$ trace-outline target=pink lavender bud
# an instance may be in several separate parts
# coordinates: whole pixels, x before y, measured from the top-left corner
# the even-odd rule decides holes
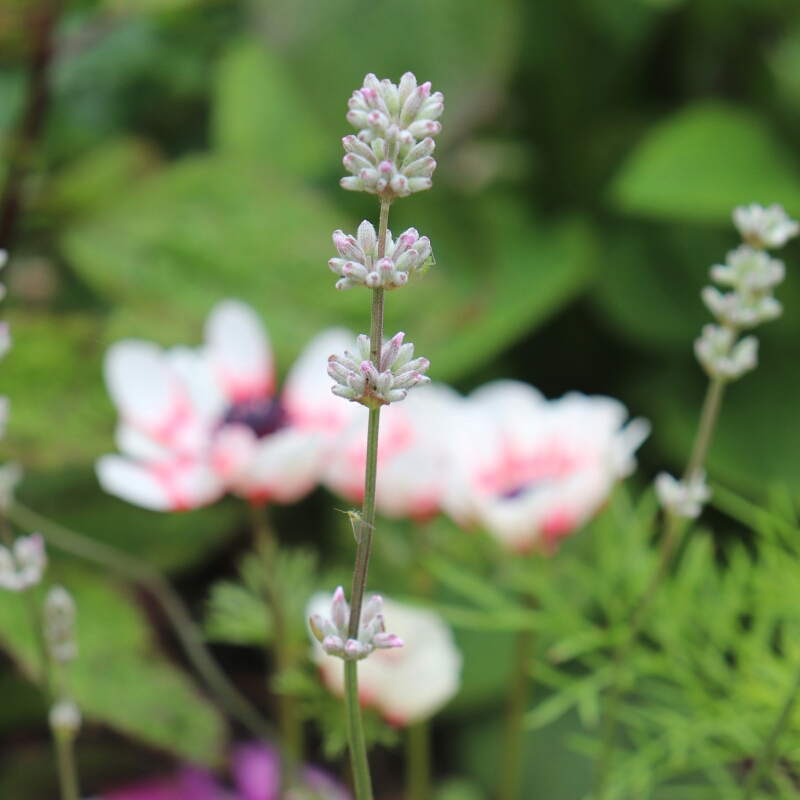
[[[400,332],[383,345],[381,356],[380,365],[382,370],[390,369],[396,360],[402,346],[404,336],[404,332]]]
[[[343,587],[339,586],[336,590],[333,597],[331,609],[331,619],[334,625],[340,629],[346,626],[349,615]]]
[[[340,187],[349,191],[366,191],[366,185],[364,181],[357,177],[345,177],[340,180]]]
[[[377,594],[371,596],[362,608],[362,619],[365,623],[369,623],[375,616],[380,614],[383,606],[383,600],[382,596]]]
[[[348,639],[344,646],[344,652],[347,658],[354,660],[359,660],[368,654],[366,646],[357,640],[352,639]]]
[[[309,626],[315,638],[321,643],[322,643],[325,638],[322,627],[323,618],[318,614],[313,614],[309,619]]]
[[[342,655],[345,651],[345,646],[343,641],[340,637],[334,636],[327,636],[321,644],[326,653],[330,655]]]
[[[386,649],[403,647],[403,640],[395,634],[383,632],[375,634],[372,639],[372,642],[375,647],[381,649]]]

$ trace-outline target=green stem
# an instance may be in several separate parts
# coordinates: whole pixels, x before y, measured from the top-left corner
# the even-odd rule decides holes
[[[74,741],[72,735],[64,733],[54,732],[54,739],[62,800],[79,800],[80,792],[74,750]]]
[[[408,726],[406,733],[406,800],[429,800],[431,787],[430,736],[430,727],[427,719]]]
[[[7,512],[8,519],[25,531],[40,531],[50,545],[110,569],[143,586],[158,600],[175,631],[188,658],[226,709],[258,738],[269,738],[272,734],[271,726],[233,685],[206,648],[203,634],[188,612],[180,596],[163,576],[146,562],[112,547],[58,525],[15,501]]]
[[[756,793],[764,776],[768,775],[774,766],[777,756],[777,743],[788,722],[796,702],[798,693],[800,689],[800,670],[798,670],[789,694],[770,734],[765,744],[763,752],[749,773],[742,795],[742,800],[752,800]]]
[[[524,756],[525,735],[524,718],[528,706],[536,642],[536,633],[531,630],[522,630],[517,635],[516,645],[511,680],[507,700],[502,753],[498,781],[498,800],[518,800],[521,791]],[[529,601],[525,604],[528,608],[533,603]]]
[[[717,422],[723,399],[726,382],[719,378],[713,378],[709,384],[702,411],[690,458],[684,473],[684,480],[690,480],[704,464]]]
[[[372,538],[374,530],[380,407],[369,409],[366,470],[360,532],[354,570],[348,630],[348,637],[354,639],[358,637],[363,599],[366,586]],[[345,702],[347,707],[348,735],[356,795],[356,800],[372,800],[372,790],[358,695],[357,667],[356,662],[345,661]],[[384,308],[384,288],[373,289],[370,331],[370,359],[380,369],[380,356],[382,348]],[[390,201],[384,197],[381,202],[378,238],[378,260],[384,258]]]
[[[346,660],[344,664],[345,672],[345,699],[347,732],[350,749],[355,795],[357,800],[372,800],[373,796],[361,715],[361,711],[358,694],[357,669],[357,662]]]
[[[662,540],[659,563],[643,595],[632,612],[628,633],[623,641],[616,649],[614,655],[609,697],[604,716],[600,750],[593,794],[594,800],[604,800],[607,778],[612,764],[618,711],[621,699],[621,680],[623,668],[644,625],[648,613],[673,562],[682,528],[680,518],[667,514],[664,535]],[[691,481],[703,466],[714,434],[722,403],[726,382],[714,377],[709,383],[690,457],[683,475],[683,481]]]
[[[277,561],[279,543],[265,505],[251,506],[251,515],[257,552],[261,559],[266,574],[263,589],[264,599],[270,609],[273,625],[273,648],[277,675],[283,674],[295,664],[288,644],[284,610],[278,586],[279,581]],[[278,693],[278,711],[280,739],[287,768],[284,772],[284,780],[290,785],[295,782],[297,770],[303,758],[303,730],[295,698],[283,693]]]

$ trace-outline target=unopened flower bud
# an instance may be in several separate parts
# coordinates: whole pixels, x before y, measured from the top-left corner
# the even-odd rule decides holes
[[[695,342],[695,355],[710,377],[731,380],[737,379],[747,372],[753,370],[757,365],[758,340],[753,336],[747,336],[734,345],[735,333],[731,328],[711,324],[704,326],[702,334]]]
[[[782,247],[787,241],[800,233],[800,224],[788,216],[782,206],[775,204],[765,208],[756,203],[749,206],[738,206],[733,213],[733,219],[744,241],[757,249]]]
[[[655,481],[655,488],[658,499],[663,508],[676,517],[691,519],[697,518],[700,514],[704,505],[711,498],[711,491],[705,483],[705,470],[699,470],[688,482],[677,480],[666,472],[659,473]]]
[[[56,662],[64,664],[73,660],[77,654],[77,643],[75,633],[75,623],[77,612],[75,603],[69,592],[61,586],[54,586],[48,591],[44,606],[44,627],[45,639],[50,655]]]
[[[49,715],[49,722],[51,729],[56,736],[63,736],[72,739],[79,733],[82,722],[82,718],[80,710],[75,702],[69,699],[65,699],[57,702],[52,706]]]
[[[19,592],[39,583],[42,578],[47,563],[47,559],[43,537],[38,532],[29,536],[17,537],[10,551],[7,547],[0,546],[0,587],[12,591]]]

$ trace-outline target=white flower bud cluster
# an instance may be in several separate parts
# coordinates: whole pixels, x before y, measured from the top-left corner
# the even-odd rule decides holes
[[[75,632],[75,624],[77,613],[76,605],[70,593],[63,586],[56,585],[49,590],[46,596],[44,607],[44,629],[45,639],[51,658],[59,664],[67,664],[76,658],[78,650]]]
[[[783,262],[770,256],[764,248],[779,247],[800,231],[800,226],[788,217],[780,205],[773,205],[766,209],[756,204],[736,208],[733,213],[734,222],[746,243],[727,253],[726,263],[713,266],[710,272],[712,280],[729,291],[723,292],[712,286],[705,287],[701,294],[703,301],[717,320],[718,325],[707,325],[695,343],[696,356],[710,377],[728,381],[736,379],[757,366],[758,340],[751,335],[739,340],[739,332],[781,316],[782,306],[773,295],[773,289],[783,281],[786,267]]]
[[[10,549],[0,545],[0,588],[16,592],[24,591],[40,582],[47,564],[47,557],[45,549],[44,539],[40,533],[34,533],[29,536],[17,538]]]
[[[312,615],[309,620],[311,631],[327,654],[347,660],[362,660],[376,649],[390,649],[404,646],[402,641],[398,636],[385,632],[385,622],[382,614],[383,600],[381,596],[375,594],[367,601],[362,609],[360,626],[357,639],[348,638],[348,628],[350,611],[341,585],[334,594],[331,606],[331,618],[327,619],[318,614]]]
[[[704,470],[699,470],[687,481],[680,481],[665,472],[659,473],[655,480],[655,491],[661,506],[672,515],[678,517],[686,519],[694,519],[699,517],[703,507],[711,497],[711,491],[705,482],[706,474]]]
[[[51,708],[49,715],[49,724],[53,733],[57,736],[73,739],[76,737],[80,730],[82,722],[82,716],[79,708],[73,699],[63,699],[56,702]]]
[[[353,176],[341,179],[341,187],[353,191],[365,191],[372,194],[382,195],[388,191],[398,197],[406,197],[412,193],[429,189],[432,185],[431,177],[436,167],[435,161],[431,156],[436,144],[428,137],[408,150],[401,159],[394,160],[385,157],[382,140],[376,139],[369,145],[351,135],[342,139],[346,155],[343,160],[344,165]]]
[[[749,206],[741,206],[736,208],[733,213],[734,222],[743,240],[756,249],[772,249],[784,246],[788,240],[800,234],[800,224],[790,218],[780,204],[774,204],[766,208],[754,203]]]
[[[328,362],[328,375],[337,382],[332,388],[333,394],[372,408],[403,400],[409,389],[430,384],[430,379],[424,375],[431,363],[425,358],[413,359],[414,347],[411,343],[403,344],[404,333],[400,332],[383,345],[378,367],[370,359],[370,338],[362,334],[357,339],[358,354],[346,349],[344,356],[331,355]]]
[[[410,227],[394,241],[391,232],[387,230],[383,257],[379,259],[379,247],[378,236],[373,225],[366,220],[361,223],[355,236],[344,234],[340,229],[333,233],[333,242],[340,256],[329,261],[329,268],[341,278],[336,284],[336,288],[341,290],[362,286],[374,289],[382,287],[389,290],[399,288],[407,283],[413,273],[424,274],[434,262],[429,238],[420,235],[416,229]]]
[[[757,366],[758,339],[754,336],[748,336],[735,343],[736,333],[732,328],[709,324],[703,327],[702,334],[695,342],[695,354],[701,364],[709,375],[731,380],[737,379]]]
[[[372,73],[366,75],[362,89],[355,91],[349,102],[348,122],[359,129],[358,137],[348,136],[343,141],[346,153],[343,163],[352,176],[341,179],[342,188],[355,191],[364,191],[393,198],[430,188],[432,174],[436,165],[432,155],[434,148],[432,137],[441,132],[441,124],[437,121],[443,110],[443,95],[438,92],[432,93],[429,81],[419,86],[414,75],[409,72],[402,76],[399,86],[386,79],[381,81]]]

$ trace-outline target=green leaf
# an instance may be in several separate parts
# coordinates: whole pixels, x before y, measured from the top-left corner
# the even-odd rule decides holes
[[[653,127],[623,165],[611,186],[610,199],[614,206],[623,213],[663,220],[694,222],[706,224],[730,224],[731,211],[735,205],[757,202],[764,204],[781,203],[795,216],[800,212],[800,181],[795,157],[772,132],[760,116],[751,110],[722,104],[700,104],[680,111]]]
[[[312,176],[331,171],[338,163],[340,146],[337,137],[329,135],[311,113],[313,107],[289,74],[284,60],[255,40],[243,39],[233,43],[217,65],[213,106],[212,130],[213,142],[218,153],[257,162],[264,161],[296,175]]]
[[[435,554],[430,554],[423,559],[421,565],[432,577],[452,591],[482,608],[491,611],[516,609],[514,601],[492,586],[485,576],[475,574],[462,568],[452,561]]]
[[[78,609],[78,632],[79,654],[69,671],[69,687],[87,721],[104,725],[181,758],[214,764],[220,757],[227,734],[226,725],[219,711],[201,695],[188,677],[153,648],[150,629],[139,609],[103,579],[76,569],[60,577],[75,598]],[[38,652],[21,595],[6,593],[0,606],[0,640],[27,676],[39,674]],[[42,592],[36,591],[36,603],[41,602]]]
[[[27,467],[50,468],[58,466],[89,463],[101,453],[112,449],[113,411],[101,382],[102,335],[103,319],[82,314],[56,315],[12,311],[7,314],[15,345],[3,363],[3,389],[11,400],[12,414],[3,448],[6,456],[20,461]]]
[[[208,612],[205,624],[205,628],[208,638],[213,641],[261,647],[267,646],[272,639],[274,628],[270,611],[262,599],[254,594],[245,587],[229,581],[220,581],[213,585],[208,603]]]

